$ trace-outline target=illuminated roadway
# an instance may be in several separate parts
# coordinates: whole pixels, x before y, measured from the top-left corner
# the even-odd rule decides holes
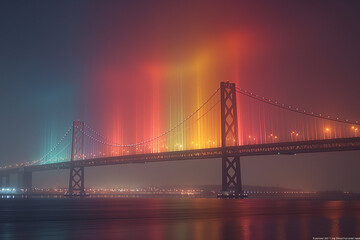
[[[16,173],[20,170],[25,172],[29,172],[62,169],[69,169],[72,165],[76,167],[91,167],[109,165],[140,163],[162,162],[169,161],[189,160],[202,159],[221,158],[225,153],[228,157],[239,156],[274,155],[284,154],[291,155],[305,153],[331,152],[338,151],[347,151],[360,150],[360,137],[354,137],[352,138],[346,138],[319,140],[294,142],[274,143],[250,145],[245,145],[221,148],[212,148],[181,151],[141,154],[118,156],[97,158],[80,160],[40,165],[27,166],[12,168],[0,169],[0,175]]]

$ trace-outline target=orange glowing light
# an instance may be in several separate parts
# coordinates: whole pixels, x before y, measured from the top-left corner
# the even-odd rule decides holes
[[[328,132],[331,130],[328,128],[326,128],[325,131]]]

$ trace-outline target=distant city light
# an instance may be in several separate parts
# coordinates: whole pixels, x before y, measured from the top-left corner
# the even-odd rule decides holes
[[[16,193],[16,189],[14,188],[1,188],[0,193],[7,194]]]

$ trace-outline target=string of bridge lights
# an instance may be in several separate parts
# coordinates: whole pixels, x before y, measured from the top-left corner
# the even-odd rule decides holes
[[[86,124],[85,123],[86,128],[87,128],[102,138],[106,140],[107,141],[102,141],[96,138],[86,134],[86,135],[94,140],[99,142],[103,144],[115,147],[130,147],[141,146],[145,144],[156,140],[168,134],[183,124],[192,117],[206,105],[219,91],[220,89],[219,87],[200,107],[190,114],[182,121],[170,129],[157,136],[150,139],[145,140],[141,142],[132,144],[120,144],[112,142],[111,140],[96,131]]]
[[[149,146],[154,144],[153,141],[150,141],[150,142],[139,145],[139,144],[135,146],[133,143],[133,146],[129,146],[118,144],[120,145],[115,145],[101,140],[93,136],[88,134],[87,132],[83,132],[86,137],[90,138],[90,139],[100,143],[104,145],[107,145],[113,147],[136,147],[141,146],[141,147],[145,146]],[[82,132],[81,129],[80,131]]]
[[[147,143],[139,144],[139,143],[135,145],[136,144],[126,145],[120,145],[122,144],[116,145],[112,144],[101,140],[95,137],[90,135],[85,131],[83,132],[85,136],[90,138],[91,139],[104,145],[109,145],[113,147],[129,147],[144,146],[148,146],[153,144],[152,141],[148,141]],[[210,108],[198,118],[195,120],[198,121],[202,118],[208,113],[216,106],[220,103],[220,100],[219,100]],[[100,136],[100,137],[109,139],[102,135],[101,135],[93,129],[88,126],[87,126],[90,130]],[[160,135],[157,137],[159,138],[162,136]],[[167,131],[168,134],[171,131]],[[81,130],[80,130],[81,132],[83,131]],[[164,133],[163,135],[165,135]],[[110,139],[109,141],[111,141]]]
[[[42,162],[43,158],[44,159],[52,153],[63,141],[68,135],[72,129],[73,127],[71,126],[65,133],[62,137],[53,148],[51,148],[49,152],[46,153],[43,157],[38,160],[35,160],[31,162],[27,162],[18,164],[15,164],[16,167],[21,166],[29,166],[37,164]],[[0,167],[1,168],[8,168],[13,166],[11,165],[6,165],[8,166]],[[64,149],[60,150],[55,156],[56,156]],[[68,147],[71,143],[70,143],[64,148]],[[50,160],[46,161],[47,162]]]
[[[338,118],[334,118],[328,115],[326,115],[319,113],[315,113],[311,111],[309,111],[281,103],[277,101],[272,100],[268,98],[260,96],[259,95],[246,90],[241,88],[236,87],[236,92],[241,94],[252,98],[257,100],[277,107],[283,109],[301,114],[318,118],[337,122],[356,125],[360,125],[359,121],[350,121],[347,119]]]
[[[56,159],[57,156],[63,152],[70,146],[73,144],[70,142],[68,144],[57,153],[51,158],[43,162],[40,162],[40,164],[46,164],[54,160],[52,159]],[[29,165],[33,165],[35,164],[31,164]]]
[[[41,162],[44,159],[56,149],[62,142],[67,136],[69,134],[73,127],[71,126],[65,133],[63,136],[53,148],[41,158],[38,160],[37,161],[37,162]]]

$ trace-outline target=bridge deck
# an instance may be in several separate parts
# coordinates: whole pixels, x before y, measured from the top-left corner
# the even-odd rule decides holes
[[[346,138],[319,140],[294,142],[274,143],[255,145],[246,145],[221,148],[214,148],[167,152],[158,153],[140,154],[99,158],[80,160],[72,162],[66,162],[29,166],[0,170],[0,175],[15,173],[20,170],[28,172],[39,171],[62,169],[69,169],[72,164],[77,167],[83,166],[87,167],[122,164],[159,162],[170,161],[188,160],[214,158],[221,158],[225,154],[228,156],[247,156],[266,155],[289,154],[314,153],[321,152],[346,151],[360,150],[360,137],[355,137],[353,138]]]

